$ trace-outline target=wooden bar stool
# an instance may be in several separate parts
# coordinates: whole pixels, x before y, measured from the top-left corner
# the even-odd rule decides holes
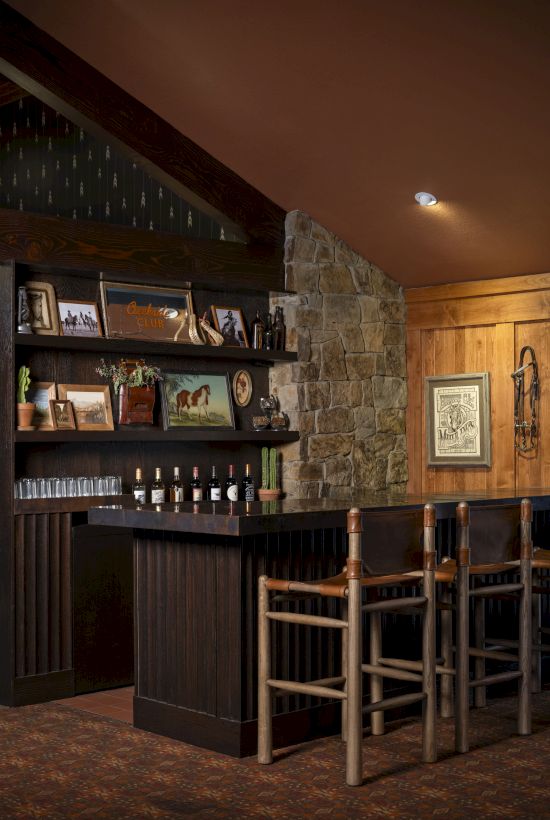
[[[486,686],[518,679],[518,734],[527,736],[531,731],[530,674],[531,666],[531,615],[532,547],[531,536],[532,504],[527,498],[518,505],[481,506],[470,508],[465,501],[457,506],[457,556],[454,562],[456,567],[455,599],[456,603],[456,661],[454,669],[450,669],[448,657],[444,662],[448,671],[455,672],[455,742],[457,752],[468,752],[469,690],[474,689],[474,702],[476,706],[485,706]],[[519,597],[518,618],[519,650],[518,656],[487,645],[485,638],[485,603],[489,598]],[[486,675],[485,664],[487,659],[518,663],[518,669]],[[442,713],[452,712],[449,686],[442,688]],[[474,600],[474,617],[475,647],[470,646],[470,600]],[[447,647],[453,641],[448,632],[442,636],[442,644]],[[519,580],[502,578],[506,574],[517,573],[519,568]],[[470,658],[474,658],[474,676],[470,675]],[[487,580],[481,576],[499,576],[497,581]],[[442,630],[448,631],[449,623],[447,619],[442,625]]]
[[[269,578],[264,575],[259,578],[258,761],[264,764],[272,763],[272,698],[290,692],[340,700],[343,704],[342,733],[346,741],[346,783],[353,786],[362,784],[362,713],[381,715],[386,709],[423,701],[423,761],[432,763],[436,758],[435,723],[436,712],[435,669],[435,507],[427,504],[423,511],[394,510],[383,513],[366,513],[363,517],[366,533],[362,539],[362,515],[356,507],[348,512],[348,556],[345,571],[339,575],[314,583]],[[342,631],[342,671],[338,677],[305,682],[276,679],[271,677],[270,621],[280,621],[304,626],[335,628]],[[411,671],[397,659],[381,658],[379,626],[370,630],[378,642],[371,652],[370,663],[362,664],[362,613],[367,612],[377,623],[382,612],[408,611],[423,617],[422,672]],[[341,619],[274,610],[271,604],[307,593],[342,599],[345,604]],[[417,683],[420,687],[420,692],[384,698],[380,684],[383,677]],[[376,590],[417,586],[419,594],[400,597],[383,597]],[[371,689],[371,703],[362,708],[362,673],[368,673],[375,682]],[[370,589],[370,601],[362,603],[363,588]],[[366,574],[362,570],[362,551],[367,565]],[[270,600],[270,592],[279,593]]]

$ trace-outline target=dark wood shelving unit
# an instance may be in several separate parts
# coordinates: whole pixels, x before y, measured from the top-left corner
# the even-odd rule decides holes
[[[250,348],[219,347],[206,345],[196,345],[152,342],[133,339],[116,339],[104,337],[92,338],[79,338],[67,336],[24,334],[15,333],[15,343],[18,346],[55,350],[120,354],[125,353],[144,355],[146,349],[148,355],[174,356],[184,358],[226,360],[270,365],[279,362],[297,362],[297,353],[291,351],[257,350]]]
[[[120,504],[133,498],[134,497],[126,493],[113,496],[87,496],[31,499],[15,499],[14,504],[14,511],[15,515],[55,514],[67,512],[71,513],[80,512],[87,512],[90,507],[109,504]]]
[[[158,428],[135,428],[137,429],[105,431],[16,431],[14,439],[16,444],[46,443],[55,442],[77,443],[90,442],[130,442],[142,441],[183,442],[187,441],[200,442],[245,442],[249,443],[274,442],[285,443],[299,440],[299,433],[294,431],[273,431],[267,430],[258,432],[242,430],[173,430],[165,431]]]

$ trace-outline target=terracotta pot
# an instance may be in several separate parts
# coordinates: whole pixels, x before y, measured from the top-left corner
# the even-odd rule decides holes
[[[26,403],[17,403],[17,430],[34,430],[35,426],[32,424],[34,413],[36,409],[36,404],[28,402]]]
[[[128,385],[122,385],[118,397],[118,405],[119,409],[118,418],[118,423],[122,425],[131,424],[153,424],[153,412],[156,392],[154,386],[148,387],[128,387]]]
[[[260,501],[270,501],[279,499],[281,495],[281,489],[267,489],[261,488],[257,490],[258,497]]]

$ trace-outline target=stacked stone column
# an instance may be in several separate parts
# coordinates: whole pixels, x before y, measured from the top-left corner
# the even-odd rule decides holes
[[[405,491],[407,478],[407,459],[405,437],[405,412],[407,400],[405,338],[405,305],[401,287],[373,264],[362,258],[345,243],[299,210],[287,214],[285,252],[286,287],[297,295],[272,297],[271,306],[283,305],[287,330],[287,348],[298,352],[298,363],[278,365],[271,372],[271,391],[278,396],[282,409],[289,414],[292,429],[300,431],[300,441],[283,446],[283,489],[287,496],[307,498],[332,497],[350,500],[353,489]]]

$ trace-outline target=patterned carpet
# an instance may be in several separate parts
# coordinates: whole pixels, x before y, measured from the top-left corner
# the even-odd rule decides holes
[[[0,710],[0,818],[9,818],[172,818],[181,817],[264,818],[329,817],[333,820],[362,817],[401,818],[550,818],[550,691],[535,697],[534,734],[529,738],[514,737],[515,720],[513,698],[494,700],[488,708],[472,712],[474,750],[463,756],[454,756],[452,720],[440,721],[439,762],[432,765],[420,765],[420,725],[412,720],[393,727],[384,737],[365,737],[364,785],[353,789],[344,786],[342,745],[336,737],[280,751],[273,766],[259,766],[253,757],[240,761],[137,730],[113,719],[98,717],[70,707],[52,704]]]

